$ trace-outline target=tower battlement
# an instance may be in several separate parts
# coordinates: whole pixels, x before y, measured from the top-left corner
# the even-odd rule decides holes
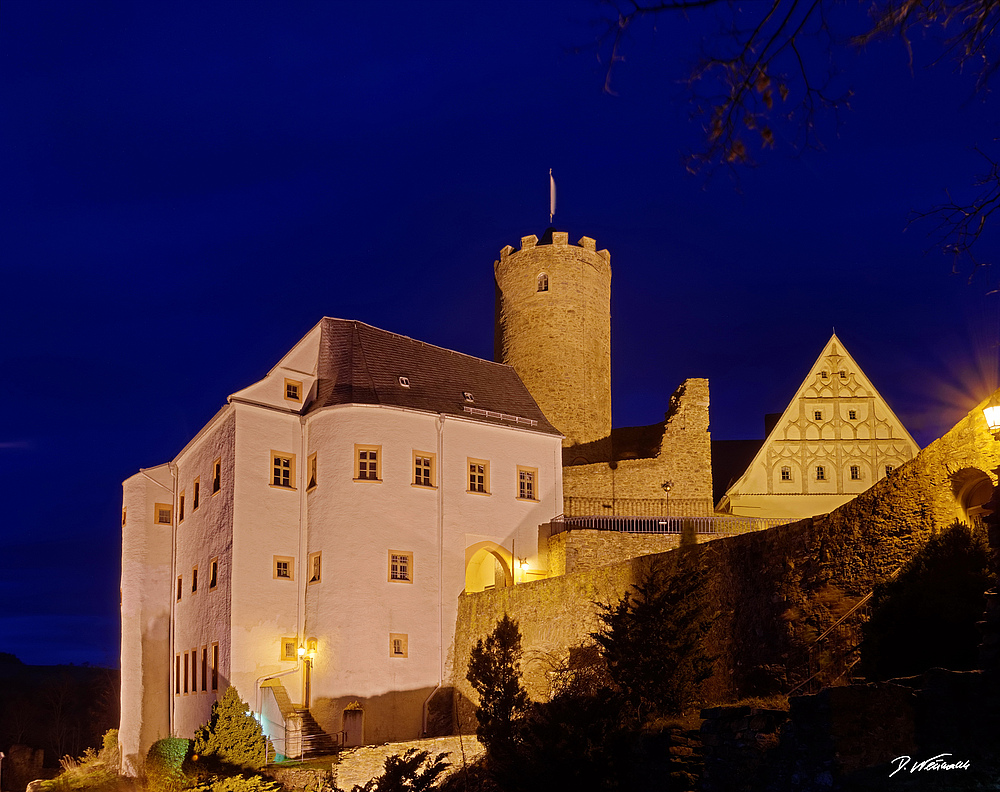
[[[610,252],[606,249],[597,251],[595,239],[585,236],[581,237],[575,245],[570,245],[568,238],[568,232],[554,232],[552,234],[552,246],[578,247],[595,253],[606,261],[610,266]],[[519,252],[509,245],[501,249],[500,254],[502,260],[514,253],[530,250],[540,247],[547,247],[547,245],[538,245],[539,238],[533,234],[521,238]]]

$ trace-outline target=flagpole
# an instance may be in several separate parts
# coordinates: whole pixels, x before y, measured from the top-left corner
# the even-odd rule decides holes
[[[550,183],[550,226],[551,226],[555,210],[556,202],[556,191],[554,179],[552,175],[552,168],[549,169]]]

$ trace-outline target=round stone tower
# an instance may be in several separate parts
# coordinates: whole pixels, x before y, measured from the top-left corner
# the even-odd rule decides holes
[[[506,245],[494,265],[496,287],[495,360],[512,365],[550,422],[565,435],[563,446],[598,441],[611,435],[610,256],[608,250],[597,251],[594,238],[582,237],[576,246],[568,244],[568,234],[549,228],[540,240],[534,235],[522,237],[520,251]]]

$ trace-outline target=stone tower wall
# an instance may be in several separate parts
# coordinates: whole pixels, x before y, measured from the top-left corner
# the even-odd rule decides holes
[[[596,251],[595,240],[583,236],[577,245],[569,245],[566,232],[552,232],[553,244],[538,245],[535,235],[522,238],[520,251],[506,246],[495,263],[496,295],[495,359],[514,368],[550,422],[565,435],[564,446],[601,440],[611,434],[610,257],[608,250]],[[544,274],[548,279],[548,291],[538,291],[538,276]]]

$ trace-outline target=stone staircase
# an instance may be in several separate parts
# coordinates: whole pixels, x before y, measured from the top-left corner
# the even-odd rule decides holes
[[[331,754],[336,752],[342,745],[342,734],[331,735],[322,730],[308,709],[297,709],[296,713],[301,719],[302,724],[301,733],[302,758],[307,758]]]

